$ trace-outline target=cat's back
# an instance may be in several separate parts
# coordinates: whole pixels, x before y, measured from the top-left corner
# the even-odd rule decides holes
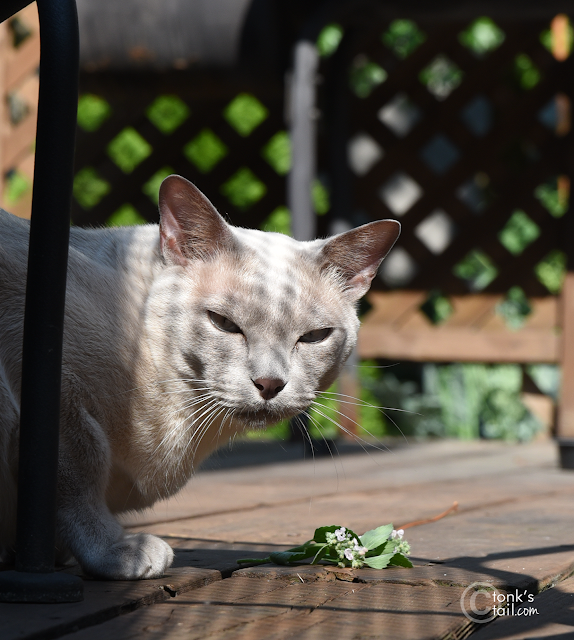
[[[79,275],[89,274],[93,281],[97,281],[98,272],[102,275],[141,269],[142,264],[150,265],[156,262],[154,253],[157,253],[154,240],[158,235],[157,225],[148,225],[141,227],[85,229],[71,227],[68,262],[68,286],[73,286]],[[25,284],[30,227],[30,222],[0,209],[0,287],[5,301],[9,291],[19,292]]]
[[[29,221],[13,216],[0,208],[0,283],[4,283],[7,287],[14,278],[21,278],[25,276],[27,261],[29,230]]]

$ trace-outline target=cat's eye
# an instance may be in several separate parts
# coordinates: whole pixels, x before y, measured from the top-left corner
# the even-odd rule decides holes
[[[241,329],[233,322],[224,316],[211,311],[208,311],[209,318],[214,326],[220,330],[229,333],[242,333]]]
[[[313,330],[303,335],[299,338],[299,342],[310,343],[316,343],[321,342],[327,338],[332,332],[332,328],[325,328]]]

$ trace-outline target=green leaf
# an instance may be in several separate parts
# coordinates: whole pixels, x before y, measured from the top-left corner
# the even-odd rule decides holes
[[[389,565],[390,560],[397,554],[388,553],[390,554],[379,555],[375,557],[369,558],[365,558],[364,563],[372,568],[377,569],[382,569]]]
[[[394,553],[397,541],[393,540],[389,540],[383,544],[378,546],[373,549],[370,549],[367,553],[367,557],[373,557],[390,553]]]
[[[403,567],[412,568],[413,566],[412,562],[406,557],[400,553],[396,553],[389,561],[389,565],[401,566]]]
[[[311,563],[313,565],[317,564],[320,561],[327,555],[328,555],[331,550],[329,546],[325,544],[325,545],[321,546],[312,560]]]
[[[317,543],[325,543],[327,542],[325,533],[333,533],[342,526],[337,525],[332,525],[328,526],[317,528],[314,533],[313,540]]]
[[[393,530],[393,524],[388,524],[366,532],[360,537],[362,543],[367,549],[371,550],[387,542]]]

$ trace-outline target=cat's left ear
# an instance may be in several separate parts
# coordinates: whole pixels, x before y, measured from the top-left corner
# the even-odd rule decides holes
[[[184,266],[192,259],[206,259],[219,251],[233,248],[234,242],[232,234],[227,224],[209,200],[195,185],[178,175],[170,175],[162,182],[159,193],[160,227],[160,246],[161,252],[166,261]]]
[[[323,267],[334,267],[347,279],[347,290],[354,299],[359,299],[368,291],[382,261],[392,248],[400,234],[401,226],[398,221],[389,219],[373,222],[345,232],[327,240],[321,251],[321,255],[323,259]]]

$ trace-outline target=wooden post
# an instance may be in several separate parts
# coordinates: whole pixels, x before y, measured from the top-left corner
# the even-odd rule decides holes
[[[287,182],[287,192],[288,206],[291,212],[293,238],[302,241],[314,240],[316,233],[316,224],[312,201],[312,186],[315,175],[316,153],[316,114],[315,100],[316,74],[318,66],[318,54],[315,44],[307,40],[300,40],[295,44],[294,53],[293,74],[291,80],[288,109],[292,154],[292,163]]]
[[[318,54],[315,44],[307,39],[301,39],[295,44],[293,58],[293,70],[287,89],[288,100],[287,109],[289,123],[292,155],[291,168],[287,180],[287,201],[291,216],[292,234],[295,239],[302,241],[314,240],[316,233],[316,223],[312,200],[312,188],[316,167],[316,119],[315,104],[316,74],[318,66]],[[307,425],[307,417],[302,414],[290,422],[290,440],[301,442],[306,446],[307,440],[300,428],[300,423]]]
[[[574,468],[574,272],[569,269],[566,275],[561,294],[562,353],[562,381],[558,417],[557,434],[561,452],[561,458],[567,455],[570,450],[571,463],[565,464],[567,460],[563,460],[562,467]]]
[[[567,256],[567,271],[560,298],[560,316],[562,331],[561,359],[562,371],[562,379],[556,433],[559,446],[560,462],[562,468],[574,469],[574,248],[573,244],[574,234],[574,212],[570,196],[570,205],[564,219],[564,232],[562,236],[563,249]],[[574,171],[574,138],[572,130],[570,113],[572,101],[572,92],[568,89],[568,96],[561,94],[557,106],[558,119],[556,133],[560,136],[565,136],[569,146],[565,155],[565,175],[559,177],[558,189],[562,191],[562,198],[568,197]],[[553,53],[558,60],[564,60],[566,78],[570,81],[567,86],[570,87],[574,74],[574,67],[572,56],[568,57],[567,39],[560,37],[567,25],[562,16],[557,16],[552,23],[553,41]]]

